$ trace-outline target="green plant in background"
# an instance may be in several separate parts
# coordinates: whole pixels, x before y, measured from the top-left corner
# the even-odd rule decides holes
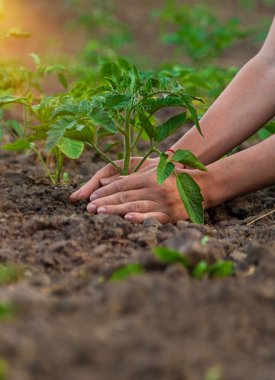
[[[99,57],[111,58],[117,56],[126,44],[129,48],[129,44],[133,45],[133,39],[127,25],[117,19],[115,5],[112,0],[107,0],[103,1],[99,0],[64,0],[67,7],[73,8],[75,14],[74,19],[69,21],[68,25],[69,29],[83,27],[90,38],[81,55],[81,59],[88,64],[97,64]]]
[[[14,306],[8,302],[0,300],[0,322],[3,321],[8,321],[14,318],[16,314],[16,311]]]
[[[208,264],[205,260],[201,260],[195,265],[191,263],[188,256],[181,253],[176,250],[165,247],[158,247],[153,249],[153,253],[158,260],[163,263],[169,265],[175,264],[177,263],[181,265],[186,268],[192,278],[199,280],[205,277],[212,279],[224,278],[229,277],[234,275],[234,265],[232,261],[225,260],[221,260],[216,262],[212,264]],[[119,281],[124,280],[131,276],[145,273],[145,268],[140,264],[135,263],[133,264],[129,264],[114,271],[109,279],[111,281]]]
[[[11,284],[17,282],[24,277],[25,271],[25,267],[20,265],[8,264],[0,264],[0,286],[3,285]]]
[[[198,5],[192,6],[180,4],[175,0],[167,0],[164,8],[160,11],[153,13],[160,19],[162,27],[162,32],[161,38],[165,43],[177,45],[189,56],[194,63],[197,63],[218,57],[222,53],[228,48],[241,39],[245,38],[248,34],[248,30],[244,30],[241,26],[241,21],[237,18],[232,18],[226,22],[220,21],[213,11],[206,6]],[[168,29],[173,30],[170,32],[163,32]]]
[[[204,166],[190,151],[182,150],[177,151],[171,158],[157,149],[157,144],[161,142],[176,131],[187,119],[187,112],[201,134],[197,115],[193,102],[201,99],[192,96],[183,89],[179,82],[168,77],[163,73],[156,75],[144,72],[140,74],[136,67],[122,58],[115,61],[106,61],[101,65],[100,74],[102,83],[98,88],[88,89],[80,95],[76,86],[70,92],[52,97],[44,97],[40,103],[34,105],[32,94],[19,98],[8,98],[0,99],[0,104],[15,103],[21,103],[38,123],[38,125],[26,127],[32,132],[12,144],[5,145],[3,149],[14,150],[31,149],[36,152],[43,167],[53,183],[59,183],[61,176],[64,156],[74,159],[80,157],[86,145],[95,150],[105,161],[110,163],[123,175],[129,175],[131,158],[135,155],[138,144],[141,138],[146,135],[150,145],[142,160],[133,171],[137,171],[149,156],[154,153],[160,156],[160,161],[157,173],[160,185],[173,173],[176,177],[178,189],[182,200],[191,220],[197,223],[204,223],[202,203],[203,199],[199,187],[190,175],[186,173],[176,173],[175,164],[180,163],[201,170],[206,170]],[[157,126],[155,116],[156,112],[167,107],[180,107],[184,108],[182,112]],[[42,142],[47,152],[53,154],[56,159],[56,166],[55,173],[51,174],[43,157],[40,148]],[[115,144],[121,146],[123,153],[123,168],[119,167],[107,151]],[[106,144],[105,149],[101,149],[102,141],[106,137],[113,140],[113,144]]]
[[[0,380],[6,380],[8,375],[9,369],[9,367],[5,359],[0,358]]]
[[[153,248],[153,252],[158,259],[163,262],[169,264],[178,263],[184,266],[190,273],[193,278],[200,280],[206,275],[210,278],[222,278],[234,275],[234,265],[232,261],[228,261],[224,260],[218,261],[213,264],[207,264],[207,261],[202,260],[194,266],[189,262],[188,256],[182,254],[175,250],[169,248],[163,247],[158,247],[154,249]]]

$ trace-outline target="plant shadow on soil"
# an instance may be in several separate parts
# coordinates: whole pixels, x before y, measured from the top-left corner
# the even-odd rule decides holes
[[[274,375],[275,303],[275,224],[271,216],[247,226],[249,221],[274,207],[275,200],[274,187],[236,199],[207,212],[205,225],[201,226],[182,221],[175,224],[162,225],[150,218],[141,225],[133,225],[117,216],[88,215],[85,203],[74,205],[67,199],[74,187],[52,187],[41,177],[33,163],[33,156],[16,156],[2,152],[0,168],[0,240],[0,262],[25,265],[25,276],[18,283],[8,286],[0,285],[0,299],[16,305],[18,312],[17,318],[0,323],[0,356],[6,360],[11,370],[10,379],[104,379],[205,379],[208,369],[217,366],[223,375],[222,379],[272,379]],[[221,280],[204,279],[200,282],[191,279],[185,270],[177,265],[167,266],[157,263],[150,250],[158,244],[176,248],[198,259],[202,258],[210,262],[226,258],[235,261],[236,277]],[[135,276],[123,282],[101,283],[102,275],[106,278],[119,266],[139,261],[146,269],[146,274]],[[85,178],[104,164],[85,157],[80,172]],[[204,236],[210,237],[206,244],[200,244]],[[71,173],[79,172],[79,168],[70,167]],[[80,184],[82,175],[75,179]]]

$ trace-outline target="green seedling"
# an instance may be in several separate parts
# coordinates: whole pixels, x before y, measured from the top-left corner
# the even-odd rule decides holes
[[[199,187],[190,175],[186,173],[177,173],[176,164],[183,164],[195,169],[206,171],[206,167],[188,150],[179,150],[171,157],[159,151],[158,144],[174,133],[187,119],[191,119],[201,134],[198,117],[193,101],[200,102],[200,98],[195,97],[186,92],[179,82],[161,72],[157,75],[146,72],[139,72],[136,67],[120,57],[117,61],[105,61],[101,66],[99,74],[100,85],[96,88],[87,89],[82,95],[74,86],[68,94],[61,94],[55,97],[44,97],[40,103],[34,105],[31,93],[24,97],[0,99],[0,104],[20,103],[27,109],[33,119],[38,121],[38,125],[25,127],[32,133],[25,133],[25,138],[4,146],[5,149],[12,150],[32,149],[37,155],[45,171],[54,184],[58,183],[61,178],[64,157],[75,159],[80,157],[84,150],[85,145],[93,149],[107,162],[114,166],[120,174],[125,175],[138,171],[147,158],[154,154],[160,157],[157,173],[157,180],[160,185],[171,175],[175,176],[179,194],[191,220],[197,223],[203,223],[204,217],[202,203],[203,199]],[[150,147],[136,167],[130,168],[131,158],[136,155],[139,142],[144,137],[148,140]],[[156,114],[159,110],[174,107],[181,112],[162,123],[157,123]],[[110,143],[110,138],[113,142],[112,146],[121,146],[123,165],[118,165],[109,153],[107,147]],[[41,143],[47,153],[54,156],[56,161],[55,173],[51,173],[41,151]],[[108,141],[102,150],[102,144],[107,137]]]
[[[120,268],[114,272],[112,274],[109,280],[112,281],[121,281],[126,279],[131,276],[136,275],[143,274],[144,272],[144,268],[139,264],[130,264],[126,266],[121,268]]]
[[[18,281],[24,277],[25,268],[23,266],[7,264],[0,264],[0,285],[6,285],[18,282]]]
[[[6,380],[8,375],[9,369],[9,367],[5,359],[0,358],[0,380]]]
[[[0,322],[3,321],[8,321],[14,318],[16,314],[16,310],[15,310],[14,306],[9,303],[4,301],[0,301]]]
[[[193,266],[189,263],[188,256],[180,253],[175,250],[169,248],[163,247],[158,247],[153,249],[154,255],[161,261],[168,264],[174,263],[178,263],[184,266],[190,273],[193,278],[200,280],[206,275],[210,278],[222,278],[232,276],[234,273],[234,266],[233,262],[229,261],[218,261],[213,264],[207,264],[207,261],[201,260],[197,265]]]
[[[217,57],[229,47],[238,41],[248,36],[248,31],[241,28],[241,21],[237,18],[232,18],[226,22],[220,21],[213,11],[206,6],[200,5],[191,6],[181,4],[176,0],[167,0],[166,4],[162,10],[154,13],[160,20],[162,24],[162,29],[174,30],[172,33],[162,32],[161,38],[166,43],[178,46],[191,58],[193,62],[200,63]]]

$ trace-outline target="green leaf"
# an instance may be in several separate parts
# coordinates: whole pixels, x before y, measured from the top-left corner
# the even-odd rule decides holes
[[[194,180],[189,174],[185,173],[177,174],[177,187],[181,198],[187,212],[190,218],[194,223],[203,224],[204,222],[204,212],[202,203],[203,197],[201,193],[200,188]]]
[[[67,90],[68,88],[68,83],[66,78],[63,73],[58,73],[58,79],[60,83],[64,88],[65,89]]]
[[[196,279],[201,280],[205,274],[206,274],[208,270],[208,266],[206,262],[207,261],[201,260],[195,267],[192,272],[192,277]]]
[[[1,301],[0,302],[0,321],[3,320],[7,320],[12,319],[15,315],[16,314],[14,306],[7,302]],[[1,360],[0,363],[1,365]],[[0,379],[2,380],[1,377]],[[1,366],[0,369],[1,370]],[[1,375],[1,372],[0,373]]]
[[[7,363],[4,359],[0,358],[0,380],[6,380],[9,372],[9,367]],[[0,305],[0,310],[1,308],[1,303]],[[0,318],[1,320],[1,315]]]
[[[58,141],[57,146],[61,151],[64,155],[72,159],[76,159],[80,157],[83,152],[84,148],[84,143],[81,141],[73,140],[69,138],[63,137]]]
[[[115,94],[108,94],[105,99],[106,99],[105,103],[105,107],[109,109],[113,109],[118,110],[122,108],[124,108],[129,105],[130,99],[131,101],[131,96],[126,94],[127,95]]]
[[[101,75],[104,77],[109,77],[114,78],[117,80],[119,80],[121,75],[121,70],[119,66],[116,62],[110,61],[106,61],[102,64],[101,69]]]
[[[150,139],[154,138],[156,135],[156,129],[152,124],[148,117],[145,115],[141,113],[138,113],[139,123],[140,121],[141,128],[145,131],[149,138]]]
[[[16,142],[8,144],[4,144],[6,145],[2,146],[2,149],[10,151],[18,151],[31,148],[31,144],[28,140],[22,139],[18,139]]]
[[[186,114],[182,113],[171,118],[161,125],[157,127],[156,137],[155,138],[157,142],[160,142],[172,134],[180,127],[181,127],[186,119]]]
[[[171,95],[161,98],[156,98],[158,99],[151,98],[144,102],[144,106],[146,107],[146,111],[151,114],[151,115],[155,113],[159,110],[166,107],[172,107],[177,106],[181,107],[185,106],[185,104],[180,97]]]
[[[186,107],[189,111],[191,115],[193,121],[197,129],[202,136],[203,136],[199,123],[198,116],[195,108],[192,102],[192,96],[188,94],[181,94],[181,97]],[[195,99],[199,100],[201,99],[197,98]]]
[[[23,97],[3,97],[1,98],[0,99],[0,106],[3,106],[9,104],[17,103],[21,104],[25,104],[27,103],[25,98]]]
[[[2,264],[0,264],[0,285],[16,283],[17,282],[24,277],[25,269],[25,267],[20,265]]]
[[[217,262],[209,266],[208,271],[209,276],[213,278],[222,278],[232,276],[234,273],[234,265],[232,261],[217,261]]]
[[[207,170],[204,165],[191,151],[187,150],[177,150],[173,155],[171,159],[171,161],[173,161],[178,162],[193,168],[196,168],[203,171],[207,171]]]
[[[118,131],[113,121],[110,117],[108,113],[104,111],[100,110],[101,111],[95,112],[90,114],[90,118],[92,123],[99,127],[101,127],[107,131],[113,133],[113,134],[118,132]]]
[[[127,279],[128,277],[132,275],[143,274],[144,272],[144,268],[139,264],[130,264],[125,267],[121,268],[117,270],[111,275],[110,280],[111,281],[119,281]]]
[[[70,121],[66,119],[60,119],[52,126],[48,132],[48,137],[46,141],[46,151],[48,152],[56,146],[60,139],[60,138],[64,136],[66,130],[70,129],[76,126],[76,124],[77,124],[75,120],[71,121]]]
[[[153,249],[153,251],[154,255],[162,262],[171,264],[174,263],[179,263],[183,265],[183,266],[187,268],[189,267],[189,263],[188,258],[177,251],[173,249],[165,247],[157,247]]]
[[[172,173],[174,169],[174,164],[171,162],[167,162],[168,155],[164,154],[166,153],[161,153],[159,162],[157,170],[157,180],[158,184],[162,184]]]

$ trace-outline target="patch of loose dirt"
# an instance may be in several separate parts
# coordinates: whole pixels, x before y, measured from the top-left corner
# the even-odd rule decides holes
[[[133,225],[116,216],[91,216],[85,211],[86,204],[72,205],[68,200],[68,196],[75,186],[63,187],[51,187],[34,167],[32,156],[18,156],[2,153],[0,167],[0,262],[25,265],[25,277],[16,284],[0,287],[0,299],[14,303],[18,311],[17,317],[10,321],[0,322],[0,358],[4,358],[10,365],[10,380],[46,379],[65,380],[153,379],[174,380],[205,379],[212,367],[217,367],[222,373],[221,379],[273,380],[274,376],[275,346],[275,223],[271,216],[247,226],[248,222],[275,206],[275,191],[274,187],[237,199],[207,212],[207,223],[202,227],[182,220],[175,225],[162,225],[151,218],[142,225]],[[234,260],[237,276],[224,280],[212,280],[194,281],[178,264],[168,267],[157,262],[150,250],[159,244],[173,247],[190,255],[194,261],[204,258],[210,263],[222,257]],[[134,262],[143,263],[147,273],[118,283],[104,281],[117,267]],[[93,163],[87,157],[82,167],[84,179],[104,163]],[[202,245],[201,238],[209,236],[208,244]],[[79,173],[75,180],[80,183],[83,178]],[[71,172],[79,172],[79,168],[71,167]]]

